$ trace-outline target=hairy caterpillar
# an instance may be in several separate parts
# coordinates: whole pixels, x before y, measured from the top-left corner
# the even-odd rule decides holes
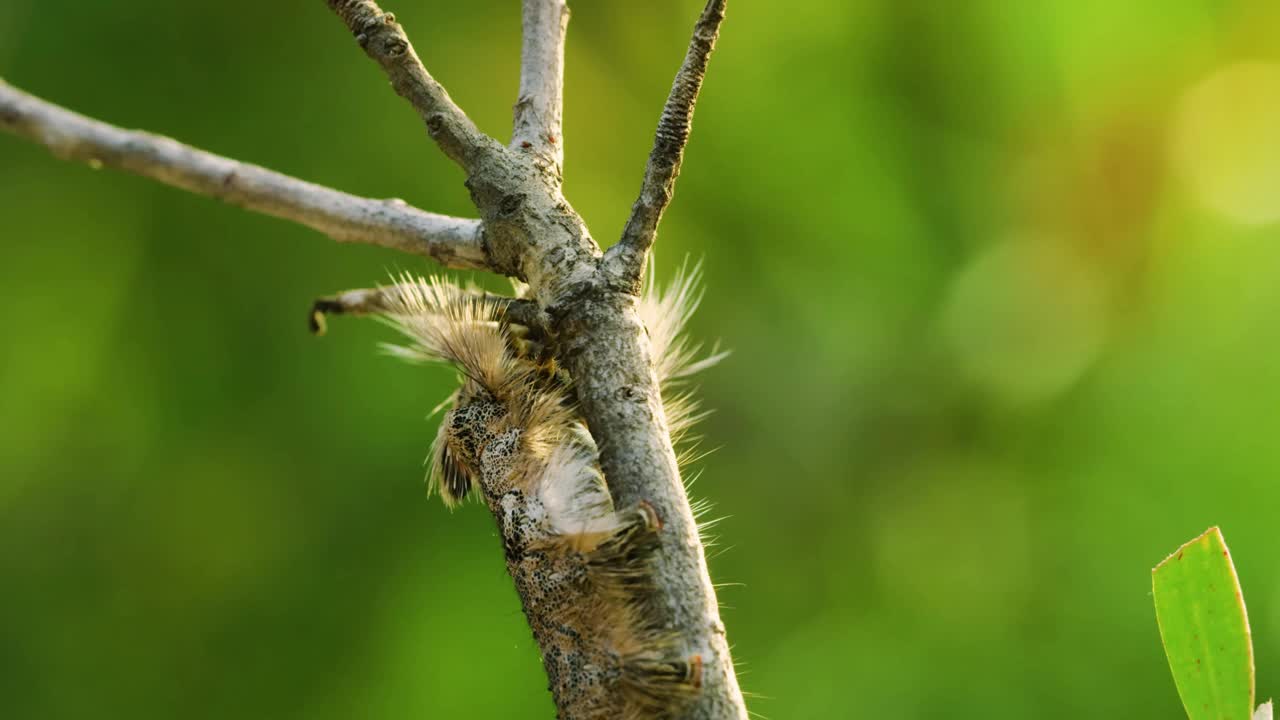
[[[482,498],[496,519],[508,566],[540,650],[558,708],[573,708],[574,718],[661,718],[669,715],[701,687],[701,658],[677,654],[678,641],[651,619],[652,560],[663,524],[650,505],[615,509],[599,469],[595,444],[574,409],[572,380],[556,366],[541,328],[511,323],[500,300],[441,280],[404,277],[386,289],[353,291],[318,301],[313,311],[313,330],[324,312],[377,313],[406,335],[409,344],[385,346],[392,354],[413,362],[446,362],[458,369],[462,385],[450,398],[431,452],[428,487],[453,508],[471,494]],[[680,274],[664,293],[650,281],[639,308],[647,329],[673,440],[680,439],[700,416],[696,400],[676,387],[682,380],[722,358],[683,339],[681,332],[699,301],[697,268]]]

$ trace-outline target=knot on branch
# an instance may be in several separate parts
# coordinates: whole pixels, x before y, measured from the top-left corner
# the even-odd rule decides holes
[[[393,36],[387,38],[384,42],[383,50],[390,58],[397,58],[405,54],[409,46],[406,41],[398,37]]]
[[[503,218],[510,218],[516,215],[524,203],[525,197],[523,194],[508,194],[503,196],[498,209],[499,216]]]
[[[616,392],[616,397],[618,401],[626,403],[644,402],[644,393],[642,389],[632,385],[623,385],[618,388]]]

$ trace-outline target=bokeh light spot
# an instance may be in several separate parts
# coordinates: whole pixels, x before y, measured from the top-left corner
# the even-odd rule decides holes
[[[890,489],[876,501],[874,534],[877,577],[888,597],[913,613],[919,622],[949,624],[967,628],[998,626],[1024,610],[1031,580],[1030,527],[1027,498],[1022,486],[1026,479],[1014,469],[981,459],[951,456],[912,464],[896,472]]]
[[[1007,242],[992,247],[960,272],[952,284],[941,318],[942,337],[965,375],[999,400],[1017,405],[1045,400],[1070,387],[1092,363],[1102,347],[1106,332],[1106,290],[1096,269],[1062,244],[1039,240],[1030,242]]]
[[[1222,68],[1185,92],[1178,109],[1172,149],[1179,171],[1204,205],[1237,222],[1248,225],[1259,225],[1280,221],[1280,199],[1276,192],[1280,182],[1280,65],[1256,62],[1244,62]]]

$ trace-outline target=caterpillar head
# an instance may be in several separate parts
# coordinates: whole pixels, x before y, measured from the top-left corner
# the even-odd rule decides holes
[[[479,479],[482,455],[491,444],[510,429],[508,410],[486,391],[468,383],[456,396],[455,406],[447,412],[442,420],[433,449],[431,471],[429,477],[431,487],[439,491],[446,505],[453,507],[462,501]]]

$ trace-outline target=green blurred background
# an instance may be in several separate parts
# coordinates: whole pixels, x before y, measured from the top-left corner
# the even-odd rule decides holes
[[[736,351],[704,379],[708,456],[694,490],[724,516],[712,568],[752,709],[769,718],[1170,718],[1182,714],[1155,630],[1148,572],[1166,553],[1212,524],[1221,524],[1239,567],[1255,635],[1261,697],[1280,692],[1280,567],[1276,566],[1280,297],[1280,7],[1271,0],[845,1],[788,3],[734,0],[700,105],[683,177],[658,244],[664,278],[688,255],[704,258],[709,291],[693,330]],[[335,244],[312,232],[133,178],[54,161],[41,149],[5,135],[0,140],[0,709],[4,718],[153,718],[552,717],[553,706],[486,512],[472,505],[452,514],[424,495],[422,463],[436,422],[425,416],[452,388],[452,372],[403,366],[375,352],[387,329],[339,318],[322,341],[305,333],[304,312],[313,296],[433,267],[415,257]],[[365,195],[396,196],[437,212],[471,213],[461,177],[321,2],[4,0],[0,4],[0,77],[71,108]],[[701,3],[697,0],[577,2],[568,37],[566,193],[604,244],[617,237],[638,186],[656,118]],[[390,2],[431,69],[484,130],[506,139],[517,80],[519,23],[517,2]]]

